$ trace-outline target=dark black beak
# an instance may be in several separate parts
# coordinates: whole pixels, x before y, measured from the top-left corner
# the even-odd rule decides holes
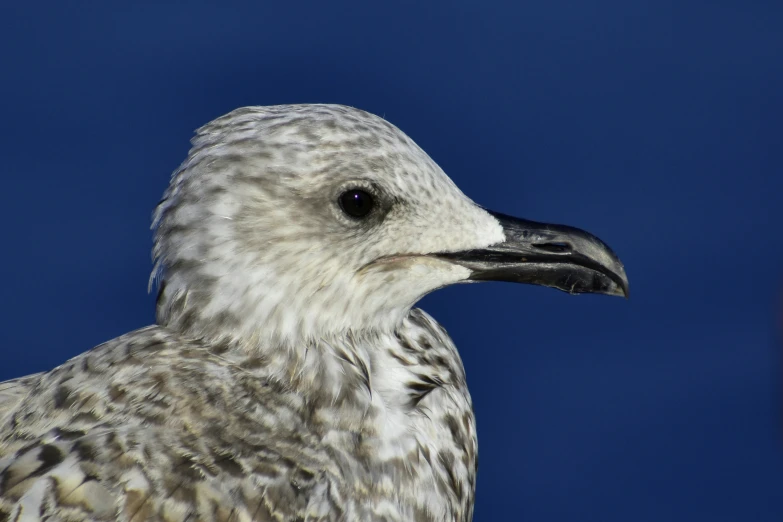
[[[506,238],[504,242],[483,249],[448,253],[440,253],[435,255],[472,270],[471,281],[504,281],[526,283],[553,287],[573,294],[584,293],[595,293],[629,297],[629,286],[623,265],[613,251],[602,241],[588,232],[568,226],[546,224],[520,219],[494,212],[490,212],[503,226]]]

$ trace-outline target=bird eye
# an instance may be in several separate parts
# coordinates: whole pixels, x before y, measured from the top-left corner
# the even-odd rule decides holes
[[[368,215],[374,206],[374,199],[368,192],[358,189],[352,189],[342,193],[339,197],[339,204],[343,211],[348,215],[355,218],[362,218]]]

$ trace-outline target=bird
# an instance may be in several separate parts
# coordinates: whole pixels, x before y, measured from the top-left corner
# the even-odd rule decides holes
[[[627,297],[629,284],[622,262],[604,242],[582,229],[531,221],[488,210],[471,201],[410,137],[381,117],[349,106],[322,104],[241,107],[197,129],[186,159],[175,172],[153,215],[153,273],[149,284],[157,288],[155,323],[103,343],[50,370],[0,383],[0,521],[273,521],[468,522],[473,518],[478,452],[474,413],[460,354],[444,328],[415,304],[428,293],[459,282],[502,281],[542,285],[575,294],[590,293]]]

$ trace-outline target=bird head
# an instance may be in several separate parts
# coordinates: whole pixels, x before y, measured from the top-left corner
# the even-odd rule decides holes
[[[580,229],[532,222],[487,211],[467,198],[424,151],[400,130],[379,117],[348,107],[333,105],[292,105],[240,108],[198,129],[189,156],[174,174],[154,217],[156,273],[161,279],[157,308],[158,322],[199,338],[218,340],[300,342],[351,330],[392,331],[421,297],[434,290],[455,283],[486,280],[502,280],[544,285],[575,293],[627,295],[628,284],[622,264],[603,242]]]

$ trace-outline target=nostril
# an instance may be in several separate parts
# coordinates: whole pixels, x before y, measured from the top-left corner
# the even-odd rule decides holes
[[[564,242],[551,242],[547,243],[542,243],[534,245],[537,249],[552,253],[560,253],[571,252],[573,249],[570,243]]]

